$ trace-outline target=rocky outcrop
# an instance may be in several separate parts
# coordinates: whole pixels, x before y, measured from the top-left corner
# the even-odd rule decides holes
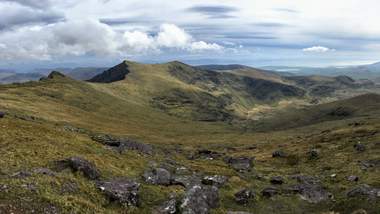
[[[205,186],[195,185],[188,190],[185,195],[180,206],[183,214],[206,214],[210,213],[210,210],[219,206],[219,192],[217,188],[213,186]]]
[[[167,170],[163,168],[152,168],[154,169],[150,169],[146,170],[143,176],[144,179],[146,183],[157,185],[170,185],[172,180],[172,176],[170,172]]]
[[[106,181],[100,181],[97,183],[97,187],[107,196],[110,201],[114,201],[120,204],[127,206],[138,206],[139,204],[139,197],[138,193],[140,185],[140,184],[134,181],[127,178],[117,178],[119,179],[115,179]]]
[[[93,134],[92,139],[97,142],[98,142],[115,149],[119,152],[121,153],[127,150],[133,150],[143,154],[150,155],[154,154],[153,153],[153,148],[151,145],[133,140],[132,139],[120,138],[109,135],[100,134],[94,135]]]
[[[225,176],[219,175],[213,175],[211,176],[204,176],[202,180],[202,183],[206,185],[211,185],[215,186],[219,188],[223,186],[228,180],[229,179]]]
[[[366,184],[361,184],[363,185],[359,185],[350,190],[346,193],[347,197],[364,197],[369,199],[373,199],[380,198],[380,189],[372,187]]]

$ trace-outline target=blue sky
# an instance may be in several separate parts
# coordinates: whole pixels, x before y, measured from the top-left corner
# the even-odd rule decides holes
[[[376,0],[321,0],[317,1],[295,0],[162,0],[35,0],[0,0],[0,68],[9,68],[19,70],[31,70],[35,68],[91,66],[111,66],[125,59],[147,62],[161,62],[178,60],[193,64],[226,64],[237,63],[255,66],[276,65],[299,66],[321,66],[363,64],[380,61],[380,16],[378,12],[380,2]]]

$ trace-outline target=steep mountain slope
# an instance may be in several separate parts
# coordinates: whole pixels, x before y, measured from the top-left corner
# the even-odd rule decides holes
[[[106,71],[88,81],[93,82],[109,83],[123,80],[128,85],[133,85],[139,95],[144,94],[143,98],[150,98],[149,102],[154,106],[172,115],[206,121],[229,120],[236,116],[242,116],[246,110],[259,103],[272,103],[277,102],[283,99],[294,98],[299,98],[303,96],[305,92],[300,88],[270,80],[263,78],[255,78],[224,72],[219,72],[208,70],[204,70],[178,62],[172,62],[164,64],[159,64],[147,65],[126,61]]]

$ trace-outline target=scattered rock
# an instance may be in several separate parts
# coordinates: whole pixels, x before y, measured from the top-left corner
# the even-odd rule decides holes
[[[163,168],[155,168],[147,170],[144,174],[143,177],[145,181],[146,182],[150,184],[159,185],[170,185],[171,183],[171,173],[167,170]]]
[[[243,205],[244,205],[248,204],[250,200],[254,198],[255,196],[254,192],[248,189],[243,189],[238,192],[234,194],[236,203]]]
[[[234,169],[239,172],[246,172],[251,171],[251,169],[253,166],[253,162],[254,158],[248,157],[236,157],[238,158],[232,157],[227,157],[226,159],[225,157],[225,162],[231,166]]]
[[[0,184],[0,193],[3,192],[7,193],[9,188],[8,185],[4,184]]]
[[[203,177],[202,182],[203,184],[208,185],[213,185],[219,188],[223,186],[228,180],[229,179],[225,176],[219,175],[214,175],[212,176],[207,176]]]
[[[36,185],[32,183],[26,183],[28,184],[24,184],[20,186],[28,190],[33,192],[37,192],[38,189]]]
[[[368,199],[372,199],[379,198],[380,196],[380,189],[371,187],[369,185],[365,184],[361,184],[348,191],[346,195],[348,196],[346,197],[367,197]]]
[[[219,196],[218,189],[214,186],[203,186],[195,185],[187,191],[181,205],[182,213],[185,214],[206,214],[210,213],[210,209],[217,208],[219,205]]]
[[[356,182],[360,179],[358,178],[360,177],[353,175],[350,176],[346,179],[351,182]]]
[[[288,190],[292,190],[292,193],[296,193],[300,194],[301,198],[302,199],[307,201],[311,203],[318,203],[329,199],[333,197],[327,190],[323,187],[318,179],[312,176],[311,176],[298,175],[293,178],[297,178],[298,184],[289,187]]]
[[[96,180],[100,177],[100,173],[99,172],[94,164],[82,158],[78,157],[71,157],[64,160],[58,161],[56,165],[57,165],[57,170],[62,170],[67,168],[71,168],[74,172],[78,171],[82,172],[84,176],[92,180]]]
[[[272,154],[272,157],[275,158],[285,158],[287,156],[286,153],[280,150],[276,150],[278,151],[274,151]]]
[[[191,160],[198,159],[204,159],[211,160],[219,158],[223,155],[222,154],[214,151],[208,150],[198,150],[193,154],[189,156],[190,161]]]
[[[164,202],[161,206],[157,207],[153,212],[153,214],[174,214],[178,213],[177,206],[177,201],[175,197],[176,196],[171,196],[169,200]]]
[[[276,185],[280,185],[284,183],[284,178],[280,176],[275,176],[271,178],[270,181],[271,183]]]
[[[128,206],[138,206],[139,204],[139,197],[138,193],[140,185],[140,184],[134,181],[127,178],[118,178],[120,179],[115,179],[107,181],[100,181],[97,183],[97,187],[108,197],[110,201],[115,201],[123,205]]]
[[[358,161],[359,164],[361,169],[363,170],[367,170],[371,168],[375,168],[376,166],[376,168],[380,167],[380,159],[374,159],[372,160],[368,160]]]
[[[356,210],[351,213],[352,214],[367,214],[367,211],[363,209],[358,209],[360,210]]]
[[[315,149],[311,149],[311,150],[307,152],[308,159],[310,160],[314,160],[319,158],[319,150]]]
[[[263,196],[269,198],[274,196],[278,194],[279,194],[279,190],[275,187],[267,187],[263,189],[261,193],[262,193]]]
[[[362,145],[359,141],[359,143],[356,143],[354,146],[354,147],[356,150],[356,151],[360,152],[364,152],[366,149],[366,147],[363,143]]]
[[[51,170],[47,168],[37,168],[33,170],[34,173],[39,174],[50,176],[56,176],[56,173]]]
[[[194,175],[184,175],[174,176],[173,181],[172,179],[172,184],[176,185],[180,185],[188,189],[196,185],[201,185],[202,181],[201,177],[197,175],[193,174]]]
[[[6,114],[5,112],[0,112],[0,118],[4,118]]]
[[[133,140],[124,138],[120,138],[114,137],[110,135],[96,134],[98,135],[93,135],[92,138],[94,141],[98,142],[116,149],[117,151],[121,153],[127,150],[132,150],[137,151],[140,153],[148,155],[152,155],[153,153],[153,148],[151,145],[143,143]]]

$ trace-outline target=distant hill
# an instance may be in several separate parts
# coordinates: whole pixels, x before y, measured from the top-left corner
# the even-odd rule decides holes
[[[294,66],[296,67],[286,66],[268,66],[262,67],[262,69],[275,70],[275,71],[291,73],[298,75],[317,75],[334,76],[345,75],[355,79],[372,79],[380,77],[380,62],[372,64],[367,65],[351,66],[342,66],[320,67],[300,67]]]
[[[29,81],[36,81],[43,77],[44,75],[37,73],[12,73],[10,74],[5,76],[1,78],[0,79],[0,83],[2,84],[17,83],[21,83]]]
[[[108,69],[107,67],[79,67],[72,69],[63,71],[63,73],[77,80],[88,80],[94,77],[99,74]]]

